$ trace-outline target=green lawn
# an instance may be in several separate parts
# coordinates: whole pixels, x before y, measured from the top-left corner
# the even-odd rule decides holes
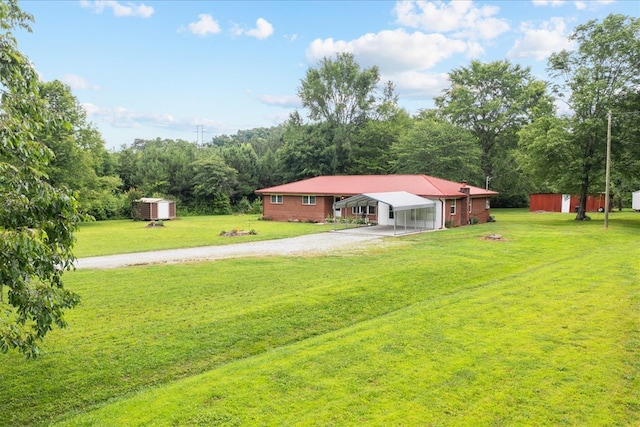
[[[170,221],[164,221],[162,227],[148,227],[149,222],[128,220],[101,221],[82,224],[76,234],[77,240],[74,251],[77,258],[93,256],[152,251],[156,250],[216,245],[291,237],[333,229],[333,225],[305,223],[286,223],[258,220],[258,215],[228,215],[220,216],[184,217]],[[222,231],[228,232],[235,229],[246,231],[254,230],[257,234],[232,237],[225,237],[220,235]]]
[[[66,285],[83,296],[83,304],[68,313],[69,329],[53,331],[44,344],[44,357],[28,362],[16,354],[5,355],[0,371],[0,416],[4,425],[296,425],[623,426],[640,424],[640,213],[612,213],[609,229],[604,229],[601,217],[588,222],[573,222],[573,215],[495,211],[498,222],[390,239],[388,244],[362,253],[314,257],[279,257],[95,271],[81,270],[66,275]],[[484,240],[488,234],[501,234],[503,241]]]

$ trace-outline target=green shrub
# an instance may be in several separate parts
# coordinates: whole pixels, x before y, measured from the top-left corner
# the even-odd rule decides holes
[[[213,211],[214,215],[229,215],[233,213],[228,195],[223,193],[215,197],[213,204]]]
[[[251,203],[249,201],[246,197],[244,197],[238,201],[235,206],[235,212],[240,213],[249,213],[252,207]]]
[[[250,210],[249,213],[256,214],[261,214],[262,212],[262,202],[261,198],[256,198],[251,204]]]

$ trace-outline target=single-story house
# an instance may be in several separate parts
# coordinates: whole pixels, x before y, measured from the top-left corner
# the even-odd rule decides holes
[[[160,198],[142,198],[133,201],[134,208],[133,210],[134,219],[146,221],[165,220],[176,219],[176,206],[175,201],[167,200]]]
[[[533,212],[543,211],[548,212],[558,212],[562,213],[577,212],[580,204],[580,195],[549,193],[538,193],[536,194],[530,194],[530,211]],[[605,202],[605,193],[587,195],[587,199],[585,212],[604,212]],[[612,206],[610,201],[609,211],[611,211]]]
[[[345,176],[320,176],[286,184],[258,190],[254,193],[262,197],[263,218],[279,221],[306,221],[323,222],[329,219],[344,218],[356,218],[383,225],[404,225],[419,224],[429,229],[440,229],[446,226],[455,226],[466,225],[472,222],[488,222],[490,215],[490,197],[498,194],[497,192],[446,180],[426,175],[349,175]]]

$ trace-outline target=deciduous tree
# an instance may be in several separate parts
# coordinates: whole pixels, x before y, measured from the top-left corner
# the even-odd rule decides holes
[[[39,83],[38,91],[50,113],[62,119],[49,122],[37,131],[36,138],[52,150],[54,156],[45,169],[51,184],[55,186],[66,186],[77,193],[82,210],[99,219],[111,218],[117,215],[121,209],[122,201],[119,192],[122,183],[108,165],[109,159],[102,136],[91,124],[87,123],[85,111],[73,94],[68,86],[58,81]]]
[[[481,185],[483,179],[480,167],[480,148],[475,137],[471,132],[444,120],[436,118],[434,114],[423,112],[421,116],[415,120],[409,129],[392,147],[395,158],[394,165],[394,172],[398,173],[421,174],[427,174],[458,182],[466,180],[475,185]]]
[[[349,166],[351,151],[351,135],[358,125],[363,123],[373,115],[384,113],[384,108],[377,108],[391,104],[395,101],[393,93],[393,85],[388,83],[380,100],[375,96],[380,76],[377,65],[366,69],[361,69],[359,64],[355,60],[353,54],[347,53],[339,53],[333,58],[327,57],[321,60],[317,68],[310,68],[307,72],[298,89],[298,94],[312,121],[323,124],[325,128],[330,129],[331,139],[325,141],[317,147],[309,147],[311,151],[331,151],[335,153],[337,173],[345,173]]]
[[[593,180],[604,171],[607,133],[607,114],[619,99],[638,92],[640,84],[640,19],[619,15],[610,15],[600,22],[593,20],[577,27],[569,38],[577,44],[577,49],[572,51],[564,50],[551,56],[548,63],[548,69],[555,82],[553,86],[554,93],[566,101],[571,110],[570,121],[571,137],[567,143],[574,146],[571,150],[574,154],[569,160],[572,164],[571,170],[576,171],[575,179],[579,182],[581,202],[576,219],[581,220],[585,218],[586,199]]]
[[[193,163],[195,174],[193,179],[194,191],[197,205],[206,212],[210,212],[209,208],[213,209],[214,206],[220,207],[221,200],[225,206],[229,204],[229,194],[234,194],[237,189],[237,171],[231,167],[227,165],[222,157],[216,154],[213,154],[208,157],[197,161]]]
[[[513,174],[508,169],[509,163],[501,163],[496,160],[510,155],[510,151],[517,146],[517,131],[523,126],[532,121],[535,110],[551,110],[551,101],[547,93],[546,84],[534,78],[529,68],[503,61],[487,63],[473,60],[469,66],[455,69],[448,74],[452,85],[435,101],[440,110],[440,114],[455,124],[473,133],[477,139],[481,150],[481,169],[486,178],[498,175]],[[507,194],[513,189],[513,179],[505,180],[502,186],[494,188],[502,193]],[[500,182],[495,179],[494,184]]]
[[[334,59],[327,57],[320,61],[318,68],[310,68],[298,89],[298,95],[301,99],[303,106],[309,110],[309,117],[315,121],[326,121],[337,127],[343,127],[365,118],[374,109],[376,101],[375,90],[380,77],[377,66],[362,70],[351,53],[338,53]]]

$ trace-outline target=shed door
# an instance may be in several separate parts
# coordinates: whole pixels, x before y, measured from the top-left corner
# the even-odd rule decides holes
[[[565,194],[563,195],[562,196],[562,203],[561,212],[564,213],[569,213],[571,210],[571,202],[570,204],[571,196],[566,194]]]
[[[158,205],[158,216],[157,214],[158,219],[166,219],[170,218],[169,213],[169,203],[167,202],[159,202]]]

